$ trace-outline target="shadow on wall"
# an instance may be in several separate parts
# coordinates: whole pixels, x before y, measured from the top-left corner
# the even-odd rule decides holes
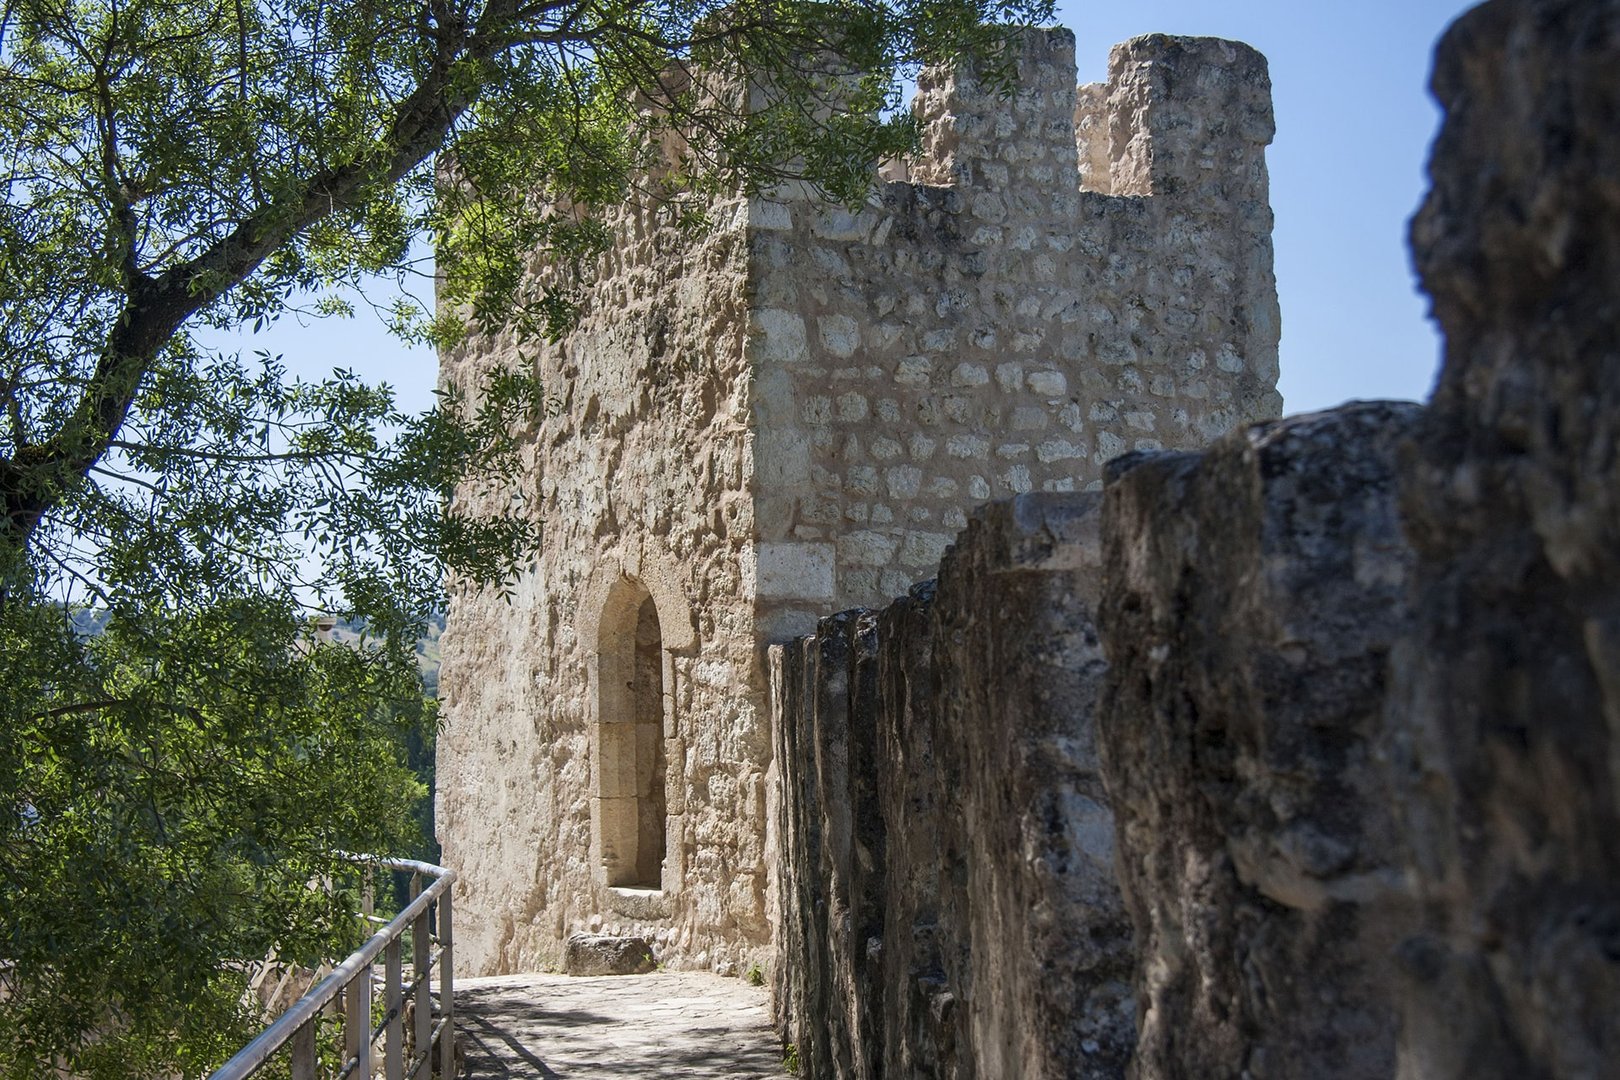
[[[1033,494],[983,509],[941,564],[938,581],[876,615],[847,612],[773,654],[773,720],[783,774],[778,1025],[813,1077],[1189,1076],[1502,1078],[1608,1076],[1620,1037],[1620,477],[1620,203],[1612,178],[1620,173],[1620,1],[1493,0],[1460,19],[1440,45],[1434,84],[1448,115],[1431,163],[1435,188],[1413,228],[1415,255],[1447,336],[1446,365],[1430,406],[1362,403],[1237,431],[1202,453],[1133,453],[1113,463],[1103,497]],[[876,791],[875,817],[849,815]]]

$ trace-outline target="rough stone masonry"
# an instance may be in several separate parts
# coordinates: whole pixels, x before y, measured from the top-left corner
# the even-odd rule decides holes
[[[1597,1080],[1614,1075],[1620,1040],[1620,384],[1620,0],[1491,0],[1460,19],[1440,44],[1433,83],[1447,116],[1430,165],[1434,188],[1413,227],[1413,250],[1446,336],[1445,366],[1431,406],[1372,402],[1248,427],[1197,453],[1137,452],[1110,465],[1097,538],[1078,524],[1097,512],[1086,496],[1049,495],[985,509],[943,563],[938,581],[876,615],[852,613],[824,621],[814,639],[778,651],[777,744],[804,779],[784,789],[785,926],[778,1023],[819,1077],[886,1075],[1399,1080]],[[841,836],[836,796],[865,790],[853,757],[841,772],[820,764],[864,726],[880,732],[881,817]],[[1136,1043],[1127,1063],[1107,1037],[1125,1001],[1102,993],[1121,966],[1130,970]],[[1109,889],[1116,884],[1133,943],[1123,962],[1108,946],[1124,941]],[[1105,864],[1090,831],[1111,814],[1116,857]],[[1071,991],[1068,1011],[1043,1009],[1038,991],[1054,981]],[[840,941],[877,922],[885,935],[863,953]],[[868,652],[879,661],[875,686],[857,677]],[[868,1014],[884,1022],[851,1040],[852,1021]],[[871,644],[838,652],[853,630]],[[885,863],[879,890],[866,861]]]
[[[1389,709],[1405,730],[1390,757],[1407,873],[1423,906],[1419,931],[1403,948],[1401,1063],[1407,1074],[1446,1078],[1612,1076],[1620,1053],[1620,133],[1620,4],[1612,0],[1499,0],[1473,10],[1450,29],[1438,53],[1432,85],[1447,114],[1431,165],[1433,188],[1411,231],[1416,262],[1446,336],[1445,365],[1427,416],[1409,450],[1401,486],[1402,515],[1417,557],[1412,628],[1395,652]]]
[[[1105,665],[1093,622],[1100,563],[1097,494],[1029,494],[982,509],[945,559],[938,578],[876,615],[856,611],[823,619],[815,636],[772,649],[776,749],[783,779],[779,958],[776,987],[778,1030],[796,1047],[803,1075],[818,1077],[1121,1077],[1135,1041],[1131,992],[1131,932],[1114,874],[1114,832],[1098,760],[1095,711]]]
[[[1259,426],[1228,437],[1203,453],[1134,455],[1115,462],[1106,494],[1099,628],[1109,659],[1098,726],[1107,789],[1119,836],[1118,879],[1135,928],[1138,1040],[1133,1068],[1139,1077],[1221,1076],[1374,1078],[1395,1076],[1395,954],[1412,925],[1415,904],[1400,867],[1397,820],[1382,763],[1392,741],[1386,707],[1389,653],[1407,626],[1414,555],[1401,534],[1396,461],[1422,415],[1419,405],[1363,403]]]
[[[1264,152],[1274,130],[1265,60],[1246,45],[1151,35],[1114,48],[1107,83],[1076,89],[1072,34],[1048,29],[1025,35],[1016,94],[1005,101],[978,87],[971,69],[927,72],[918,80],[925,149],[916,161],[891,165],[864,206],[850,212],[790,186],[756,200],[719,200],[710,232],[692,238],[657,204],[632,202],[610,216],[616,244],[598,266],[578,328],[522,359],[506,336],[483,336],[442,356],[443,378],[471,386],[480,371],[531,362],[556,400],[534,433],[523,491],[461,490],[464,505],[522,496],[544,523],[544,550],[511,595],[454,594],[443,644],[437,817],[445,860],[458,868],[458,962],[474,974],[555,968],[571,933],[645,937],[667,965],[737,972],[774,962],[767,803],[784,791],[774,776],[764,647],[813,629],[820,614],[899,595],[932,571],[975,505],[1003,496],[1099,488],[1104,462],[1126,451],[1187,448],[1276,413],[1278,326]]]

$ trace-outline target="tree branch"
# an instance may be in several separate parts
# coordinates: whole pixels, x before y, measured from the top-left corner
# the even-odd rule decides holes
[[[0,462],[0,492],[5,514],[0,524],[0,546],[19,554],[26,549],[41,520],[105,453],[123,425],[141,383],[161,351],[187,319],[251,276],[272,253],[320,220],[361,204],[376,188],[396,183],[437,149],[477,97],[476,81],[454,78],[458,65],[484,63],[511,41],[500,30],[512,12],[511,0],[498,0],[487,7],[476,28],[442,37],[431,68],[396,110],[387,139],[375,149],[341,165],[321,169],[286,197],[263,204],[227,235],[191,259],[151,279],[129,262],[124,266],[126,301],[76,408],[54,436]],[[105,160],[112,147],[109,129],[104,146],[104,178],[114,207],[126,209],[116,182],[116,161]]]

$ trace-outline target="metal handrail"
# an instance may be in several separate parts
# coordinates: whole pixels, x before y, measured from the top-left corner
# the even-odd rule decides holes
[[[415,1077],[430,1059],[435,1043],[441,1051],[440,1075],[447,1080],[454,1075],[454,1023],[450,886],[456,881],[455,871],[422,861],[353,855],[353,860],[366,866],[411,873],[412,900],[386,926],[379,930],[296,1003],[213,1074],[211,1080],[242,1080],[256,1072],[276,1052],[291,1042],[293,1080],[315,1080],[315,1026],[317,1018],[340,994],[344,994],[344,1062],[340,1075],[371,1078],[372,1046],[379,1034],[384,1035],[383,1062],[387,1080]],[[374,1031],[371,1021],[371,970],[380,955],[385,959],[386,1016]],[[403,1011],[407,996],[416,997],[413,1056],[408,1070],[404,1058]],[[422,992],[435,965],[440,975],[440,1021],[433,1026],[431,1011]],[[408,995],[405,987],[400,941],[408,927],[412,934],[413,974]],[[439,951],[434,955],[430,909],[437,904]],[[425,889],[419,888],[423,877],[433,879]]]

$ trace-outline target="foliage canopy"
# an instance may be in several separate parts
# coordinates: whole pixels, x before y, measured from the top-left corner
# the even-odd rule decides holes
[[[657,196],[696,210],[712,192],[804,176],[843,200],[864,195],[876,160],[908,150],[914,136],[898,105],[898,76],[969,50],[992,58],[1005,25],[1048,18],[1043,0],[83,0],[0,0],[0,666],[0,1074],[34,1076],[49,1062],[87,1076],[206,1072],[256,1019],[241,1003],[241,963],[268,953],[303,961],[343,948],[354,933],[347,896],[308,887],[334,873],[334,850],[382,850],[401,842],[417,787],[402,762],[405,735],[433,724],[410,655],[424,618],[441,603],[444,574],[482,583],[506,581],[540,542],[540,525],[522,504],[492,517],[459,515],[446,495],[467,478],[512,476],[543,393],[528,371],[496,372],[480,387],[447,388],[435,413],[403,416],[387,391],[340,371],[319,382],[290,380],[276,357],[222,354],[199,345],[196,330],[264,326],[295,305],[341,314],[332,290],[392,275],[411,284],[413,240],[437,239],[438,314],[405,296],[387,315],[403,337],[448,344],[471,327],[530,336],[561,331],[607,237],[590,213],[657,179]],[[319,644],[306,629],[316,608],[365,622],[372,637],[361,649]],[[523,271],[538,256],[564,271],[536,279]],[[106,630],[84,634],[74,619],[89,609]]]

